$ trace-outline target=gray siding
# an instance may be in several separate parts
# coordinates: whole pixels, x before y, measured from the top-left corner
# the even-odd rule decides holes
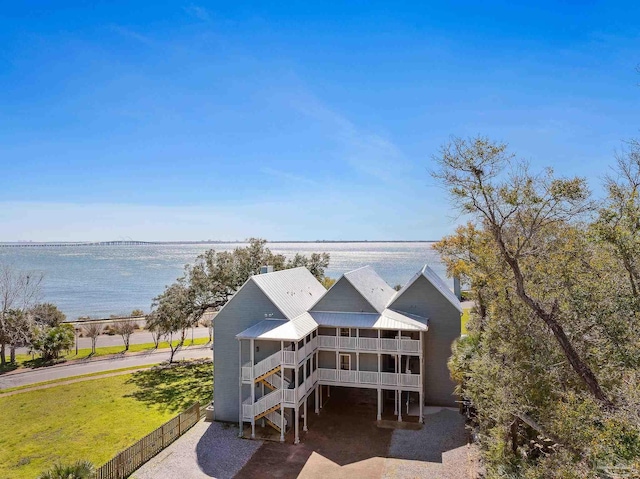
[[[378,361],[377,354],[371,354],[361,353],[359,356],[359,367],[360,371],[378,371]]]
[[[335,352],[331,351],[319,351],[318,356],[319,367],[323,368],[336,369],[336,356]]]
[[[391,309],[422,316],[429,318],[429,330],[424,335],[423,355],[425,362],[425,379],[424,384],[425,404],[436,406],[455,406],[457,397],[453,395],[455,384],[450,378],[447,362],[451,354],[451,346],[453,342],[460,334],[460,313],[424,276],[420,276],[404,293],[393,302]]]
[[[365,312],[374,313],[378,312],[369,303],[355,288],[345,277],[342,277],[321,299],[311,310],[314,311],[337,312]]]
[[[279,310],[250,279],[225,306],[216,317],[214,324],[214,403],[216,420],[237,422],[239,418],[239,380],[240,374],[238,341],[235,336],[249,327],[265,319],[265,314],[272,314],[274,318],[286,319]],[[244,340],[243,345],[243,353],[249,350],[249,341]],[[248,357],[248,353],[242,355]],[[264,352],[261,347],[260,353]]]

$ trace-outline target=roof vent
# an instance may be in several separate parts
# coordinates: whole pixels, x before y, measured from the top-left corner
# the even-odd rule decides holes
[[[274,272],[274,267],[271,265],[265,265],[260,267],[260,274],[262,274]]]

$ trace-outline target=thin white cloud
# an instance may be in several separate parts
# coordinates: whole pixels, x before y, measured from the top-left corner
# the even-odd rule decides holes
[[[294,173],[280,170],[269,167],[265,167],[260,170],[263,174],[271,176],[287,182],[298,184],[301,184],[313,186],[319,185],[317,181]]]
[[[410,165],[398,146],[390,139],[359,127],[347,118],[324,104],[314,95],[304,92],[289,98],[292,107],[303,114],[325,125],[337,141],[342,145],[345,159],[353,168],[360,172],[374,177],[386,183],[397,183],[405,179],[405,174]]]
[[[211,17],[207,9],[203,7],[191,4],[184,8],[185,12],[194,17],[200,20],[207,22],[211,22]]]
[[[148,46],[154,45],[154,41],[149,37],[133,30],[129,28],[118,25],[111,25],[111,30],[120,35],[126,38],[135,40]]]

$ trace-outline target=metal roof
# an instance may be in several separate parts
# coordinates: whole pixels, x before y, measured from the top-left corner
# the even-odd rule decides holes
[[[264,320],[238,334],[236,339],[257,339],[274,340],[297,341],[303,338],[316,329],[318,325],[309,314],[306,312],[292,320],[278,320],[270,319]]]
[[[288,269],[270,273],[255,275],[250,278],[288,319],[293,319],[306,311],[327,291],[305,267],[297,267],[299,268]]]
[[[428,328],[426,318],[420,318],[421,321],[416,320],[417,316],[411,315],[411,317],[403,313],[384,309],[383,313],[329,312],[313,312],[309,313],[319,326],[325,326],[376,329],[408,330],[413,331],[426,331]]]
[[[242,339],[248,339],[257,338],[264,334],[268,333],[289,322],[288,320],[280,319],[267,319],[261,321],[238,334],[235,338]]]
[[[422,269],[422,270],[415,274],[403,288],[395,294],[388,303],[388,307],[392,308],[395,301],[414,284],[417,279],[423,276],[457,309],[462,313],[463,310],[460,302],[455,294],[437,273],[426,264]]]
[[[377,312],[382,312],[389,301],[395,295],[395,290],[388,285],[373,269],[371,266],[367,266],[345,273],[344,276],[372,306]]]

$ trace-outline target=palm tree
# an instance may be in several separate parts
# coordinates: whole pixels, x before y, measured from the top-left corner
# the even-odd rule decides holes
[[[70,465],[57,464],[47,471],[40,474],[37,479],[90,479],[94,471],[94,466],[90,461],[80,460]]]

